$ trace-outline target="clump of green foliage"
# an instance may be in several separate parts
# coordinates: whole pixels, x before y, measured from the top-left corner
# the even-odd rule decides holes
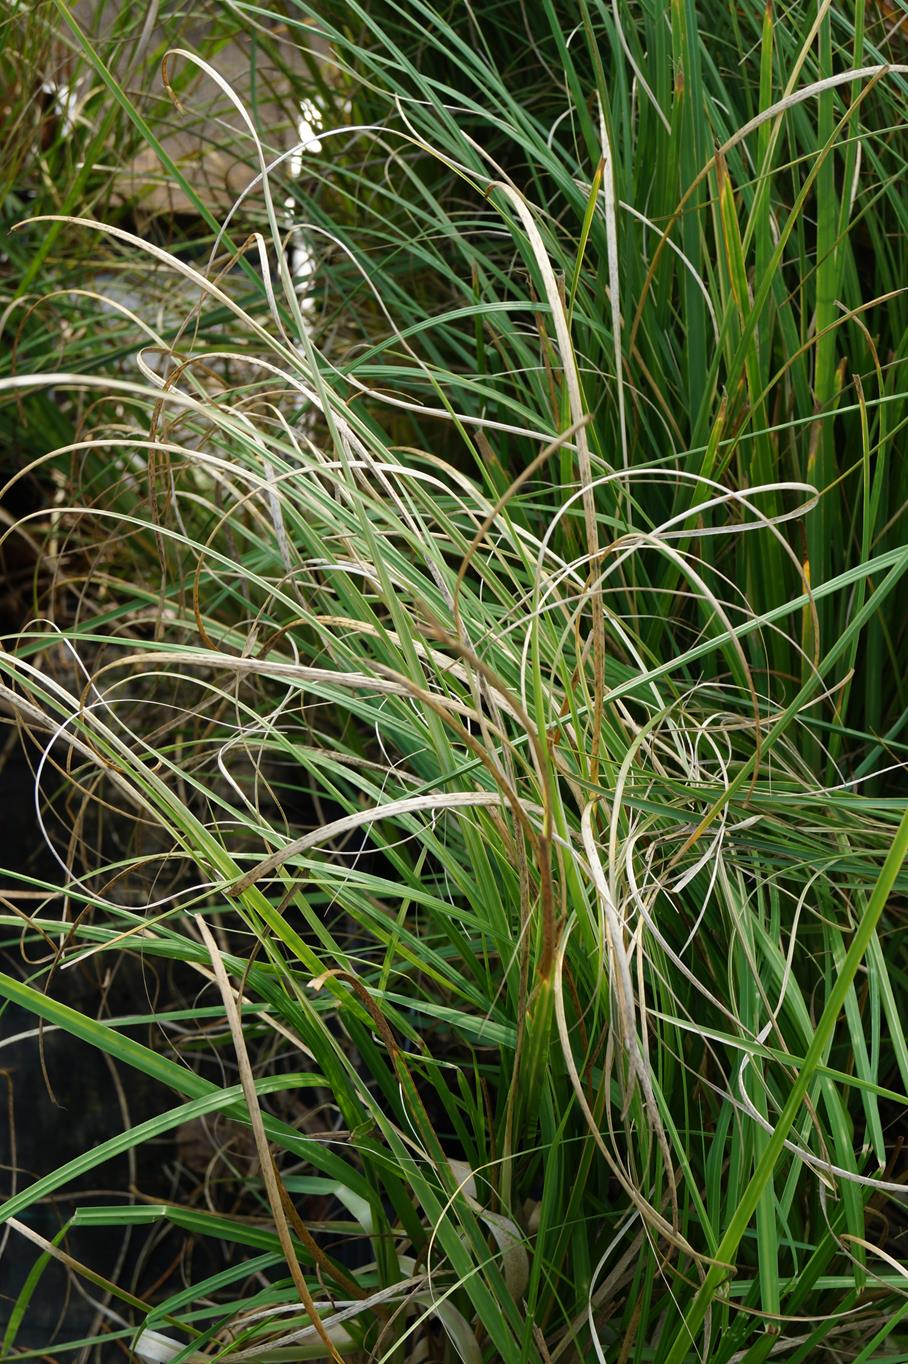
[[[19,1190],[0,1212],[27,1239],[29,1209],[114,1156],[203,1120],[211,1137],[207,1200],[93,1202],[75,1212],[77,1226],[143,1227],[220,1244],[217,1272],[147,1299],[94,1278],[110,1314],[91,1352],[120,1339],[142,1359],[455,1361],[761,1364],[765,1359],[895,1361],[908,1346],[900,1129],[908,1096],[904,952],[905,546],[908,301],[904,287],[906,75],[898,24],[877,10],[542,0],[539,6],[338,0],[273,6],[230,0],[221,16],[235,41],[268,45],[310,130],[289,148],[218,77],[217,51],[170,53],[163,70],[187,118],[199,81],[214,83],[233,111],[210,132],[253,168],[251,187],[221,220],[202,197],[181,238],[136,229],[136,204],[104,201],[104,166],[82,159],[11,239],[9,327],[28,277],[27,343],[0,384],[4,430],[23,418],[55,507],[22,517],[10,533],[45,541],[28,618],[0,653],[0,698],[33,743],[43,832],[61,870],[39,907],[0,914],[7,938],[53,945],[51,980],[0,975],[2,996],[160,1082],[176,1104]],[[61,971],[126,955],[183,966],[199,991],[186,1007],[97,1021],[54,994]],[[79,135],[100,139],[100,108],[189,195],[195,181],[168,153],[156,117],[57,0],[52,9],[100,96]],[[90,243],[105,279],[76,302],[66,252]],[[8,1353],[51,1245],[5,1328]],[[223,1131],[243,1134],[249,1159],[233,1156]]]

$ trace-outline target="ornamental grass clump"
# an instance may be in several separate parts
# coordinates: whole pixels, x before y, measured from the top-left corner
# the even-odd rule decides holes
[[[895,31],[873,12],[602,4],[463,7],[330,1],[318,7],[229,4],[241,40],[275,42],[306,128],[282,151],[218,70],[217,52],[169,51],[165,82],[212,82],[233,111],[211,133],[234,143],[254,176],[231,210],[169,242],[127,216],[41,202],[12,240],[91,243],[108,280],[93,291],[99,363],[81,321],[0,380],[4,422],[16,411],[36,446],[50,410],[60,429],[9,481],[37,480],[55,496],[9,528],[41,548],[27,617],[0,653],[0,697],[32,752],[40,834],[56,869],[6,901],[3,997],[161,1086],[157,1112],[17,1187],[0,1209],[17,1253],[37,1258],[4,1328],[10,1358],[46,1264],[62,1256],[98,1308],[96,1334],[69,1346],[96,1360],[120,1344],[142,1360],[629,1361],[897,1360],[906,1344],[903,1123],[906,1095],[904,912],[905,470],[896,456],[905,419],[905,76]],[[206,1251],[205,1272],[113,1283],[65,1248],[91,1226]],[[85,1173],[159,1142],[171,1185],[82,1199],[54,1244],[29,1219]],[[99,1017],[65,1002],[65,982],[128,963],[147,994],[129,1015]],[[145,146],[163,147],[128,87],[59,3],[81,61]],[[74,284],[58,245],[22,336],[36,338]],[[193,174],[164,153],[161,172],[190,194]]]

